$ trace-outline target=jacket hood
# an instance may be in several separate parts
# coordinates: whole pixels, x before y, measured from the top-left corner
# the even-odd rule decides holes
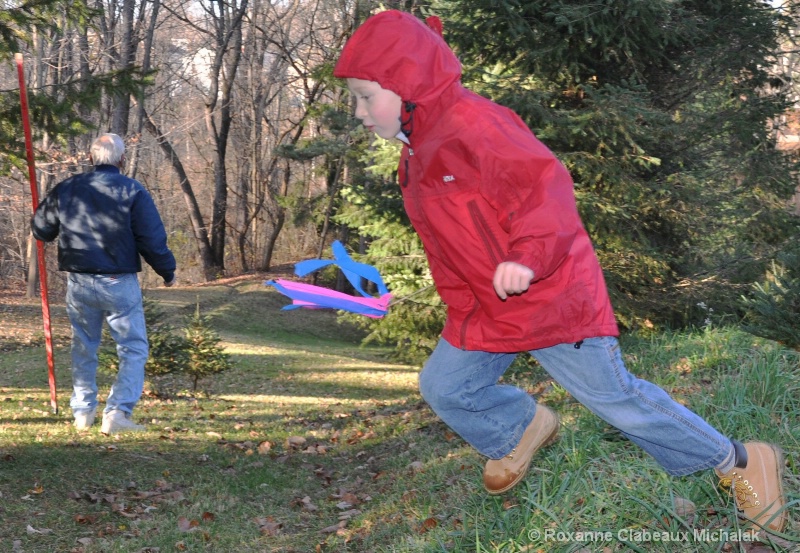
[[[382,88],[396,92],[403,101],[421,105],[429,104],[441,96],[444,91],[454,83],[460,82],[461,65],[457,58],[441,36],[441,23],[437,17],[427,18],[427,25],[411,14],[395,10],[389,10],[370,17],[358,28],[346,44],[334,69],[334,76],[341,78],[355,78],[377,82]]]

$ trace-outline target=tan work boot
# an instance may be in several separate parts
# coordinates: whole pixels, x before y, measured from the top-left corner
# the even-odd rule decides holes
[[[762,528],[779,532],[783,530],[787,517],[784,507],[786,500],[782,490],[783,455],[778,447],[770,444],[758,442],[750,442],[743,444],[733,441],[736,454],[736,466],[725,474],[715,471],[719,477],[721,486],[730,489],[741,517],[749,520]]]
[[[518,445],[507,455],[500,459],[488,461],[485,466],[483,475],[485,489],[493,495],[502,493],[512,488],[525,476],[533,456],[537,451],[555,441],[559,428],[559,418],[552,410],[542,405],[537,405],[535,416],[524,432]]]
[[[95,420],[96,416],[96,408],[89,411],[78,412],[74,414],[74,424],[77,430],[86,430],[90,428],[93,424]]]
[[[109,435],[116,434],[121,432],[140,431],[145,431],[145,426],[137,424],[130,420],[130,415],[120,410],[113,410],[104,414],[101,429],[101,433]]]

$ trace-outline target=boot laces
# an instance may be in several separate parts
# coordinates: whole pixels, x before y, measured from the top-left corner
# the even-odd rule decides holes
[[[759,507],[761,504],[757,493],[750,484],[748,480],[743,478],[741,474],[734,471],[720,478],[720,486],[726,488],[730,488],[735,500],[736,504],[739,509],[743,509],[755,507]]]

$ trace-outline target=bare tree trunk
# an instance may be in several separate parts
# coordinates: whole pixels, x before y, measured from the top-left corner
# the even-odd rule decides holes
[[[206,281],[213,280],[219,276],[218,268],[214,261],[213,254],[206,230],[201,211],[188,176],[179,157],[168,140],[155,124],[144,109],[140,107],[140,112],[144,116],[142,120],[145,129],[155,138],[172,167],[178,178],[185,202],[189,213],[189,217]]]
[[[36,241],[31,233],[29,236],[26,255],[28,264],[27,279],[26,298],[30,299],[36,297],[38,288],[39,276],[37,254],[35,243]]]
[[[223,274],[225,267],[226,224],[227,211],[228,185],[226,167],[226,158],[229,136],[233,119],[233,89],[242,49],[242,21],[248,5],[248,0],[242,0],[238,7],[235,1],[224,4],[211,3],[207,10],[214,21],[216,47],[211,90],[207,98],[206,109],[206,119],[207,129],[214,145],[214,192],[210,233],[212,253],[215,265]],[[215,11],[216,4],[219,11]]]
[[[117,69],[128,70],[133,67],[135,60],[135,47],[134,43],[135,37],[133,30],[134,12],[136,5],[136,0],[123,0],[122,6],[120,47],[117,63]],[[128,133],[130,107],[129,94],[118,94],[113,97],[115,103],[112,110],[111,131],[123,137]]]
[[[327,234],[329,227],[332,214],[339,188],[340,176],[345,159],[342,155],[338,161],[336,167],[332,169],[329,175],[328,182],[329,201],[327,206],[322,230],[320,234],[320,239],[318,251],[318,258],[321,258],[324,250]]]
[[[264,255],[260,264],[260,270],[264,271],[268,271],[271,265],[271,261],[277,239],[285,223],[285,215],[286,211],[283,207],[276,205],[277,209],[273,209],[273,215],[271,220],[272,224],[269,231],[266,236],[266,244],[264,250]],[[286,170],[283,173],[282,186],[280,187],[284,194],[288,190],[290,183],[292,174],[287,162]]]
[[[152,6],[149,23],[143,39],[143,51],[141,64],[143,73],[147,74],[151,71],[153,45],[155,34],[156,25],[158,20],[161,4],[161,0],[151,0]],[[135,137],[141,138],[145,122],[145,116],[144,92],[143,89],[139,95],[136,115]],[[140,156],[139,157],[141,140],[137,140],[133,152],[129,152],[130,163],[128,173],[131,178],[136,178]]]

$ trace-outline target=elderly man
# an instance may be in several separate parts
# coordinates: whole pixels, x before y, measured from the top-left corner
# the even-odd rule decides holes
[[[95,170],[68,178],[55,186],[37,208],[32,219],[33,234],[38,240],[51,241],[58,237],[58,269],[68,273],[66,304],[72,328],[71,352],[73,391],[70,403],[76,427],[80,430],[88,429],[94,422],[97,409],[97,392],[96,375],[103,320],[107,322],[117,346],[119,370],[106,402],[101,429],[104,434],[144,430],[144,426],[134,423],[131,414],[141,395],[144,384],[144,368],[149,353],[141,290],[137,275],[142,267],[140,256],[162,277],[166,286],[175,284],[176,260],[167,245],[166,232],[153,200],[141,183],[122,174],[125,161],[125,144],[119,136],[108,133],[96,138],[89,153]]]

